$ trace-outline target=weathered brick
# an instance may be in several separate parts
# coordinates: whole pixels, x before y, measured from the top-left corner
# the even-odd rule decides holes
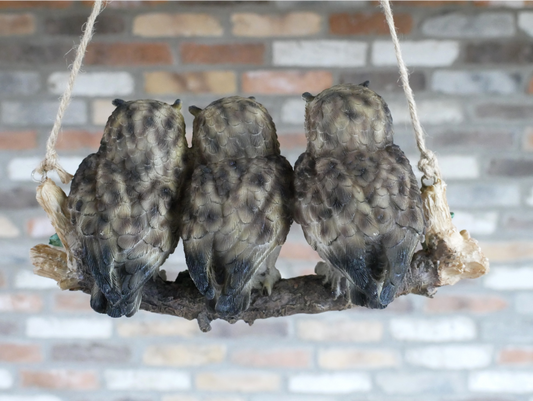
[[[55,396],[49,395],[1,395],[0,393],[0,401],[63,401],[63,400]]]
[[[71,150],[88,149],[95,150],[99,147],[102,136],[102,132],[100,131],[95,132],[83,130],[64,130],[60,133],[56,147],[57,150]]]
[[[28,35],[34,33],[35,29],[35,20],[32,14],[0,14],[0,36]]]
[[[7,279],[4,272],[0,271],[0,288],[4,288],[6,287]]]
[[[160,71],[158,72],[148,72],[144,74],[144,88],[147,93],[160,94],[197,93],[205,93],[228,94],[237,92],[237,85],[235,72],[229,71],[201,71],[178,73]]]
[[[111,43],[93,43],[89,44],[85,58],[85,64],[90,65],[125,66],[139,66],[162,65],[172,64],[172,56],[169,48],[166,43],[138,43],[115,42]]]
[[[429,319],[401,318],[395,318],[390,321],[390,331],[393,337],[398,340],[405,341],[432,342],[455,341],[462,341],[474,339],[477,334],[476,326],[473,320],[465,317],[449,317],[451,318]]]
[[[0,215],[0,238],[15,238],[19,236],[20,235],[20,231],[16,225],[7,217],[2,215]]]
[[[14,383],[14,379],[9,371],[4,369],[0,369],[0,389],[7,389],[12,387]]]
[[[5,131],[0,133],[0,150],[20,150],[33,149],[37,147],[37,135],[36,131]]]
[[[463,211],[454,210],[455,215],[453,218],[453,223],[459,230],[466,229],[471,235],[489,235],[497,231],[498,223],[498,212],[476,212],[472,213]]]
[[[505,339],[505,343],[515,345],[524,344],[529,345],[533,343],[533,333],[531,330],[533,323],[533,316],[522,315],[519,319],[512,315],[500,315],[497,319],[481,321],[481,336],[483,341],[492,342],[492,343],[501,341],[501,339]]]
[[[479,243],[487,257],[493,262],[502,262],[528,260],[533,258],[533,243],[528,241],[511,241],[507,242],[501,241],[502,242],[490,241],[483,241]]]
[[[524,31],[528,35],[533,37],[533,12],[529,11],[521,11],[518,15],[518,25],[520,29]]]
[[[39,312],[42,308],[43,304],[42,300],[40,296],[36,294],[30,294],[18,293],[8,294],[0,293],[0,312]]]
[[[365,373],[325,373],[321,374],[300,374],[289,377],[288,387],[290,392],[297,393],[326,394],[349,394],[355,392],[369,392],[372,388],[371,380],[369,375]]]
[[[19,330],[18,324],[16,322],[10,321],[0,320],[0,335],[3,335],[8,336],[16,334]]]
[[[26,231],[28,235],[32,238],[48,238],[53,235],[56,231],[52,225],[48,217],[38,217],[27,220],[26,225]]]
[[[86,362],[100,362],[108,364],[123,363],[130,361],[132,356],[131,348],[125,345],[109,344],[92,342],[90,343],[67,343],[55,344],[51,349],[51,359],[55,361],[88,363]]]
[[[310,349],[297,348],[275,349],[249,348],[240,348],[231,355],[231,361],[233,364],[252,367],[275,368],[307,368],[311,366],[312,362],[312,354]]]
[[[417,102],[417,106],[419,117],[423,125],[438,124],[450,124],[459,123],[464,120],[464,105],[460,102],[455,100],[441,99],[422,99]],[[401,124],[407,124],[411,125],[411,119],[408,107],[405,100],[394,99],[387,102],[392,115],[394,122],[397,126]]]
[[[261,43],[252,43],[216,44],[183,43],[180,47],[181,62],[185,64],[239,64],[260,65],[264,63],[265,45]]]
[[[504,220],[502,225],[505,230],[515,233],[519,233],[520,232],[525,233],[529,233],[533,228],[533,215],[529,213],[517,213],[510,215],[506,216]]]
[[[533,292],[527,292],[525,293],[520,293],[516,294],[515,299],[515,308],[518,313],[523,314],[533,314]]]
[[[425,35],[430,36],[448,38],[491,38],[510,37],[515,34],[514,17],[512,13],[494,12],[486,12],[469,15],[458,12],[448,12],[443,15],[427,18],[422,25],[422,31]]]
[[[533,372],[507,371],[496,371],[482,371],[470,373],[468,384],[469,391],[489,393],[492,392],[500,393],[521,394],[533,392]]]
[[[521,366],[522,365],[533,365],[533,348],[529,347],[506,347],[499,352],[497,360],[498,364],[505,365]]]
[[[476,157],[470,156],[461,156],[457,155],[451,156],[443,156],[445,155],[439,157],[439,163],[443,176],[446,180],[451,179],[470,179],[479,177],[479,166]]]
[[[305,149],[307,143],[307,139],[304,133],[282,133],[278,132],[278,140],[280,144],[282,151],[292,149],[302,149],[302,154]]]
[[[430,373],[386,372],[388,373],[380,373],[376,375],[376,382],[381,389],[387,394],[392,394],[396,395],[400,394],[435,393],[442,397],[443,395],[456,393],[462,386],[462,376],[453,374]]]
[[[196,397],[187,395],[180,394],[178,395],[171,395],[163,396],[162,401],[200,401],[200,399]]]
[[[367,43],[360,42],[333,40],[308,40],[306,41],[274,41],[272,45],[273,47],[273,65],[280,66],[309,66],[332,67],[360,67],[366,64]]]
[[[331,72],[327,71],[250,71],[242,74],[242,89],[245,93],[258,94],[299,94],[306,92],[317,93],[332,86],[333,80]]]
[[[380,341],[383,336],[383,326],[382,322],[372,321],[326,320],[322,321],[316,320],[302,319],[297,322],[297,336],[303,340],[318,341],[362,342],[373,342]]]
[[[484,279],[484,285],[489,288],[502,291],[503,290],[529,290],[533,289],[533,268],[529,267],[502,267],[498,266],[498,267],[491,269],[491,274],[486,276]]]
[[[70,312],[92,312],[92,308],[90,306],[90,296],[80,291],[74,292],[68,291],[70,292],[61,292],[56,294],[54,298],[54,307],[55,311]]]
[[[138,369],[134,370],[112,369],[104,370],[104,376],[106,384],[106,388],[110,390],[124,390],[128,391],[141,390],[155,390],[159,391],[188,390],[191,386],[191,379],[189,374],[180,371],[170,370],[158,370]]]
[[[497,159],[492,159],[486,172],[490,175],[497,176],[520,177],[528,177],[533,175],[533,160],[529,160]]]
[[[29,317],[26,323],[26,336],[33,338],[75,338],[84,339],[109,338],[112,334],[112,322],[104,317],[87,319],[71,318],[39,317]]]
[[[321,29],[321,15],[311,12],[291,12],[284,14],[274,14],[236,13],[232,15],[231,20],[233,25],[232,32],[234,36],[255,37],[269,37],[292,36],[307,36],[319,33]]]
[[[334,35],[391,35],[383,13],[381,12],[359,12],[355,13],[336,13],[329,16],[329,32]],[[395,13],[394,18],[395,26],[398,34],[409,34],[413,26],[413,21],[411,15],[403,13]]]
[[[463,95],[470,94],[492,93],[503,94],[510,94],[519,92],[521,80],[520,75],[516,73],[501,71],[456,71],[438,70],[433,73],[432,80],[432,88],[434,91],[451,94],[459,94]]]
[[[3,95],[32,95],[39,91],[40,87],[41,87],[39,73],[20,71],[0,71],[0,88],[1,86]]]
[[[147,347],[143,355],[143,361],[146,365],[159,366],[195,366],[208,365],[222,362],[225,358],[226,352],[226,347],[222,345],[153,345]]]
[[[15,126],[52,126],[58,109],[58,102],[54,101],[44,101],[26,100],[24,101],[4,101],[2,105],[2,120],[5,124]],[[80,100],[72,100],[68,108],[65,113],[63,120],[63,125],[78,125],[87,123],[87,112],[85,102]]]
[[[14,284],[15,288],[20,289],[30,289],[37,290],[57,288],[57,283],[53,280],[39,276],[33,273],[33,271],[24,269],[19,269],[16,275]]]
[[[517,206],[520,202],[520,191],[517,185],[513,184],[455,184],[447,188],[447,196],[448,202],[452,208],[470,208],[504,206]]]
[[[499,150],[511,148],[513,145],[513,138],[514,134],[512,130],[495,130],[492,128],[488,127],[484,129],[461,130],[460,128],[448,129],[441,131],[432,132],[432,136],[428,138],[429,142],[438,148],[442,147],[454,149],[462,149],[474,147],[481,149],[495,149]]]
[[[427,40],[423,41],[403,41],[401,46],[404,60],[407,66],[413,67],[417,66],[426,67],[447,66],[453,64],[459,55],[459,43],[454,41],[446,41]],[[372,45],[372,64],[378,66],[396,66],[397,62],[393,45],[391,41],[375,41]]]
[[[95,125],[104,126],[112,113],[116,107],[112,103],[111,99],[101,99],[92,101],[92,123]]]
[[[57,35],[80,36],[82,33],[82,29],[87,20],[87,15],[83,14],[84,15],[69,15],[68,17],[60,16],[47,16],[43,23],[43,29],[46,34],[53,35]],[[123,33],[125,30],[125,24],[123,19],[120,15],[103,13],[97,17],[96,32],[99,35],[106,35]]]
[[[447,295],[439,294],[439,296],[434,298],[425,300],[424,311],[430,313],[454,313],[458,312],[477,313],[488,313],[495,312],[506,309],[508,306],[508,302],[502,297],[495,295]]]
[[[210,337],[227,338],[241,338],[245,337],[258,338],[268,337],[275,338],[289,337],[289,326],[287,321],[280,320],[280,321],[270,319],[269,321],[263,320],[256,321],[251,328],[247,323],[240,321],[234,324],[229,324],[224,321],[218,320],[211,323],[212,330],[204,336]]]
[[[264,372],[227,371],[225,372],[201,372],[196,375],[196,388],[205,391],[224,391],[243,392],[248,393],[252,392],[273,391],[279,390],[281,382],[280,376],[276,374]]]
[[[476,64],[528,64],[533,62],[533,44],[527,42],[514,41],[503,43],[495,42],[486,42],[467,44],[465,48],[465,62]]]
[[[72,93],[73,96],[87,96],[91,97],[100,96],[115,96],[130,95],[134,90],[134,81],[132,75],[126,72],[85,72],[77,77]],[[70,73],[59,72],[55,72],[48,77],[48,88],[51,93],[56,94],[62,94],[66,89]]]
[[[292,124],[296,125],[303,126],[304,122],[305,110],[305,102],[301,99],[289,99],[284,101],[282,105],[281,118],[284,123]]]
[[[318,363],[321,368],[334,370],[345,369],[373,369],[391,367],[399,365],[399,359],[397,353],[389,350],[381,349],[379,350],[357,349],[342,347],[344,348],[332,348],[320,350],[318,356]]]
[[[407,362],[413,365],[433,369],[447,369],[451,370],[466,369],[475,369],[485,367],[491,365],[492,353],[492,347],[488,346],[476,346],[478,345],[458,346],[454,345],[452,346],[441,346],[423,347],[408,349],[405,354],[405,358]]]
[[[0,343],[0,362],[19,363],[31,363],[42,362],[43,358],[40,345],[34,344],[6,343]]]
[[[371,89],[379,93],[384,92],[393,92],[404,93],[399,78],[399,74],[397,70],[389,71],[379,71],[371,70],[366,72],[354,71],[342,72],[340,75],[340,83],[348,83],[359,84],[369,80]],[[420,71],[414,71],[409,74],[409,83],[412,90],[416,93],[426,89],[426,81],[425,74]]]
[[[212,15],[200,13],[178,13],[174,14],[166,13],[150,13],[140,15],[135,18],[133,24],[133,34],[144,37],[167,37],[222,36],[224,31],[222,26],[218,18]]]
[[[58,42],[47,44],[39,42],[19,42],[5,41],[0,44],[0,53],[2,56],[0,59],[0,66],[13,65],[20,65],[35,68],[36,65],[59,65],[64,66],[66,61],[68,63],[72,62],[72,55],[66,56],[71,49],[72,44]]]
[[[121,321],[117,322],[116,330],[119,335],[123,337],[158,337],[163,336],[182,337],[189,338],[201,333],[196,322],[183,319],[173,319],[175,320],[162,322],[156,321],[131,321],[133,322]]]
[[[4,1],[0,2],[0,8],[7,9],[43,8],[68,8],[72,5],[72,1],[65,1],[61,0],[57,1],[49,1],[43,2],[32,0],[28,1],[20,0],[14,0],[12,1]]]
[[[56,369],[54,370],[43,371],[29,370],[21,370],[20,373],[22,387],[56,389],[87,390],[91,390],[99,388],[99,384],[96,372],[92,371],[86,371],[64,370]]]
[[[504,120],[521,120],[519,119],[528,120],[533,113],[533,106],[520,104],[510,104],[483,104],[476,107],[476,116],[482,118]]]

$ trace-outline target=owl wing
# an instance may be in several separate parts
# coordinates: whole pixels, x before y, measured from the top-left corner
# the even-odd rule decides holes
[[[200,291],[209,299],[217,298],[216,308],[220,313],[234,315],[247,307],[249,294],[255,273],[273,251],[284,243],[291,223],[290,199],[292,199],[292,169],[289,163],[281,156],[266,158],[240,159],[196,168],[192,182],[189,207],[182,234],[189,271]]]

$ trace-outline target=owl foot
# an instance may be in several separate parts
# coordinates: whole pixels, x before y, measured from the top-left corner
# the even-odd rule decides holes
[[[263,296],[266,293],[269,297],[272,293],[273,287],[277,282],[281,280],[281,275],[279,271],[274,267],[270,267],[264,272],[259,274],[258,281],[256,288],[262,291]]]
[[[315,267],[315,272],[318,276],[322,276],[322,284],[326,285],[326,284],[330,283],[333,296],[334,296],[335,301],[339,296],[347,294],[348,290],[348,283],[346,277],[335,269],[327,265],[325,262],[322,261],[317,263]]]

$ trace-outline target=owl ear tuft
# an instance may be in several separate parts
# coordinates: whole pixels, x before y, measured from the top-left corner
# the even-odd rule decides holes
[[[367,80],[362,83],[358,85],[361,86],[368,88],[370,83],[370,81],[368,80]]]
[[[314,100],[315,98],[316,97],[312,95],[308,92],[306,92],[302,94],[302,99],[306,101],[308,103]]]
[[[117,107],[118,107],[125,104],[126,102],[125,100],[121,99],[117,99],[119,98],[112,100],[112,104]]]
[[[203,109],[196,107],[198,106],[190,106],[189,109],[188,109],[191,114],[196,117],[202,110]]]
[[[172,107],[176,109],[177,110],[181,110],[182,106],[182,102],[181,99],[177,99],[172,105]]]
[[[257,99],[253,96],[250,96],[247,98],[255,101]]]

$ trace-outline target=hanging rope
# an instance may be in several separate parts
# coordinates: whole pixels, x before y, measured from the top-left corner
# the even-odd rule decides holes
[[[400,72],[401,83],[407,100],[412,123],[415,134],[417,145],[421,155],[418,165],[419,170],[424,174],[423,179],[433,181],[433,182],[442,180],[440,171],[435,154],[430,150],[426,148],[425,139],[425,134],[420,123],[412,90],[409,83],[408,72],[404,62],[394,22],[389,0],[380,0],[390,32],[394,47],[398,65]]]
[[[92,11],[86,24],[84,32],[80,43],[77,49],[75,59],[71,71],[67,87],[61,99],[60,103],[53,127],[47,142],[45,158],[32,173],[32,178],[36,174],[40,174],[43,181],[46,177],[48,171],[56,171],[64,184],[70,183],[72,175],[65,171],[60,164],[58,160],[58,156],[55,148],[64,114],[70,102],[74,83],[81,67],[88,43],[90,42],[94,32],[94,25],[96,18],[101,11],[103,4],[103,0],[95,0]]]

